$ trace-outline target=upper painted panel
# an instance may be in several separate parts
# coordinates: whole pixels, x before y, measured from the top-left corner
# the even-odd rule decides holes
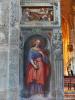
[[[42,27],[55,27],[60,26],[61,22],[60,24],[60,4],[56,2],[57,3],[48,3],[48,5],[42,4],[41,6],[40,2],[38,6],[38,3],[35,3],[35,5],[32,3],[28,3],[28,5],[26,5],[26,3],[23,5],[21,5],[22,10],[20,11],[22,11],[21,24],[22,27],[27,27],[25,26],[30,27],[35,27],[33,26],[37,27],[35,26]]]

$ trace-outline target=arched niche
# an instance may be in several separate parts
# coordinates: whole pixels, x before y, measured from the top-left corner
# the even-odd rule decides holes
[[[46,87],[47,91],[46,96],[51,94],[51,90],[52,92],[55,90],[52,91],[52,87],[54,89],[55,85],[54,86],[55,83],[53,79],[55,79],[53,63],[53,53],[52,48],[51,44],[52,46],[51,40],[52,42],[51,38],[52,30],[49,29],[48,31],[48,29],[44,31],[45,30],[40,29],[42,30],[36,29],[36,31],[33,29],[34,30],[30,29],[25,30],[27,29],[23,30],[22,28],[20,38],[20,64],[19,62],[20,66],[20,70],[19,68],[20,74],[19,72],[20,77],[19,81],[20,79],[20,91],[21,97],[27,98],[28,97],[27,93],[28,94],[25,82],[26,70],[27,66],[25,65],[27,65],[28,57],[28,53],[30,49],[31,41],[34,39],[39,39],[44,41],[44,43],[43,47],[47,50],[48,50],[49,55],[48,56],[49,61],[50,65],[50,71],[52,71],[48,74],[50,74],[49,77]]]

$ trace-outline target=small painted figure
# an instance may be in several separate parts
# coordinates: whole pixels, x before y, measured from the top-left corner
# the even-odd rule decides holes
[[[71,65],[70,63],[67,69],[68,73],[68,76],[73,76],[73,70],[71,69]]]

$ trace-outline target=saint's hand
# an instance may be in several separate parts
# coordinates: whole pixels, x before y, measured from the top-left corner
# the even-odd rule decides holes
[[[39,68],[35,63],[34,68],[34,69],[38,70]]]

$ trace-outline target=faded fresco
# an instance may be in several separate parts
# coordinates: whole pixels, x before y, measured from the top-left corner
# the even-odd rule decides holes
[[[49,32],[44,33],[42,29],[42,32],[40,28],[40,33],[38,33],[39,29],[31,30],[28,34],[28,29],[26,33],[22,31],[24,30],[22,28],[21,32],[22,30],[21,38],[20,36],[21,40],[20,49],[22,50],[22,54],[20,55],[20,59],[22,56],[22,63],[20,64],[22,69],[20,70],[23,72],[20,72],[20,75],[24,75],[19,77],[22,77],[23,79],[24,80],[20,79],[21,80],[21,84],[19,84],[23,86],[23,87],[21,95],[26,98],[26,97],[28,98],[32,96],[39,95],[43,96],[47,96],[50,91],[50,87],[51,71],[51,61],[50,57],[51,59],[51,53],[50,55],[51,49],[51,44],[49,43],[51,40],[51,33]],[[26,36],[26,35],[29,35],[27,39]],[[24,31],[26,29],[25,27]]]
[[[26,80],[25,81],[27,85],[29,92],[30,95],[39,94],[40,94],[44,95],[45,91],[46,91],[45,86],[49,76],[49,65],[48,58],[46,53],[47,53],[45,49],[42,47],[42,43],[40,42],[43,40],[37,39],[33,39],[32,42],[34,42],[30,45],[32,45],[28,53],[28,60],[26,66],[27,64],[26,68],[27,66],[26,73]]]

